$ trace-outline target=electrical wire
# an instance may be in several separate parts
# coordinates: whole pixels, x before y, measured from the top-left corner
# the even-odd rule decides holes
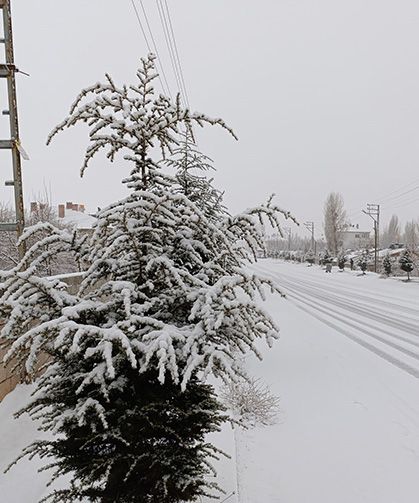
[[[162,73],[169,96],[172,98],[170,87],[168,83],[162,62],[160,56],[151,27],[143,2],[143,0],[139,0],[142,9],[146,22],[150,35],[154,50],[156,54]]]
[[[387,199],[382,199],[381,202],[389,201],[397,199],[417,190],[418,188],[419,190],[419,185],[416,186],[406,191],[401,193],[401,194],[386,198]]]
[[[133,8],[142,33],[146,43],[149,53],[150,53],[154,52],[152,50],[142,22],[141,19],[139,12],[135,3],[134,0],[130,0]],[[159,72],[158,76],[160,83],[164,93],[167,94],[163,81]]]
[[[163,5],[160,0],[157,0],[157,4],[159,15],[163,30],[166,43],[175,77],[178,88],[185,106],[187,106],[186,98],[184,94],[181,80],[179,72],[177,67],[174,49],[172,41],[171,42],[170,32]]]
[[[412,199],[397,201],[399,199],[416,191],[419,189],[419,184],[412,188],[411,184],[417,182],[417,179],[413,179],[410,183],[403,186],[389,193],[384,197],[375,199],[378,200],[382,209],[393,210],[401,208],[409,205],[419,200],[419,198],[415,197]],[[360,216],[363,212],[354,210],[348,214],[348,218]],[[410,187],[409,189],[402,192],[399,194],[397,193],[404,189],[407,187]],[[397,206],[393,206],[394,203]]]
[[[384,206],[382,207],[388,210],[389,209],[394,210],[407,206],[416,202],[419,201],[419,197],[415,197],[415,198],[407,200],[408,201],[400,202],[402,203],[395,206],[393,206],[387,207],[389,206]]]
[[[187,91],[182,67],[177,44],[174,30],[170,12],[167,0],[164,0],[165,5],[169,22],[170,29],[172,36],[176,56],[180,75],[181,80],[188,108],[190,108],[189,97]]]
[[[399,192],[404,190],[412,186],[412,184],[416,184],[419,182],[419,178],[417,177],[416,177],[409,182],[394,190],[389,192],[390,193],[385,193],[376,198],[376,200],[379,200],[383,202]]]
[[[183,89],[181,83],[180,76],[178,72],[177,66],[174,53],[174,50],[170,36],[167,19],[163,7],[163,5],[160,0],[156,0],[158,12],[163,31],[164,36],[172,67],[175,76],[176,84],[178,89],[181,93],[182,100],[185,102],[183,94]]]

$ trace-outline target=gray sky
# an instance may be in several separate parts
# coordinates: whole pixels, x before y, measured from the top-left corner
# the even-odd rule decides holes
[[[217,161],[217,185],[226,192],[226,203],[235,212],[263,201],[274,191],[280,205],[292,211],[301,221],[314,220],[320,236],[324,200],[330,191],[341,192],[353,222],[370,227],[371,221],[358,213],[368,203],[383,202],[383,221],[396,212],[403,220],[419,217],[419,189],[399,197],[401,193],[419,184],[419,2],[415,0],[274,0],[169,0],[187,87],[192,108],[226,120],[235,130],[241,140],[237,143],[221,130],[208,129],[199,136],[200,148]],[[12,0],[14,18],[15,54],[18,67],[31,74],[30,78],[17,76],[22,141],[31,158],[24,166],[25,200],[50,184],[54,202],[85,202],[91,211],[125,194],[118,181],[124,172],[120,162],[112,166],[103,157],[92,165],[81,181],[79,171],[87,141],[87,130],[82,127],[65,132],[48,148],[44,141],[51,128],[64,118],[72,101],[81,88],[102,79],[105,72],[111,73],[117,82],[133,81],[139,57],[148,53],[129,0]],[[157,15],[156,0],[143,0],[151,20],[154,34],[174,90],[174,80]],[[3,188],[3,178],[11,178],[4,167],[1,172],[0,199],[11,200],[11,188]],[[5,137],[5,118],[0,118],[0,132]],[[393,199],[381,200],[391,192]],[[7,158],[2,154],[3,167]]]

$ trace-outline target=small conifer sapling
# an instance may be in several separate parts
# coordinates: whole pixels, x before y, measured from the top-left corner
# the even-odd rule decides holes
[[[392,272],[392,264],[391,259],[389,254],[386,254],[386,255],[383,260],[383,267],[384,273],[388,276],[390,276]]]
[[[403,271],[407,273],[407,281],[410,281],[410,274],[413,270],[414,268],[414,264],[410,253],[408,249],[404,250],[399,259],[399,263],[400,267]]]

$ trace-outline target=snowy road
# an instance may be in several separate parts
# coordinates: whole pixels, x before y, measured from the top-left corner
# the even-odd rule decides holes
[[[331,274],[319,274],[319,267],[289,266],[279,263],[276,271],[275,265],[265,266],[262,261],[257,267],[260,272],[276,282],[291,301],[301,309],[348,338],[419,379],[419,289],[417,285],[397,282],[391,279],[360,277],[356,273],[335,271]]]

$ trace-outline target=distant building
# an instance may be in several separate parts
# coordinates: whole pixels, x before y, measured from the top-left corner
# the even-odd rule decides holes
[[[85,204],[77,204],[70,202],[66,202],[66,204],[58,204],[58,218],[60,222],[64,225],[69,226],[75,228],[82,233],[90,231],[96,221],[95,217],[89,214],[85,213]]]
[[[371,236],[370,231],[362,230],[358,228],[349,228],[342,230],[339,234],[339,247],[345,250],[351,249],[356,250],[366,248],[370,244]]]

